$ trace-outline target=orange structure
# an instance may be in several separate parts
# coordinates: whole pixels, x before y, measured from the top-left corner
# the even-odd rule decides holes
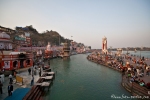
[[[48,41],[48,45],[46,47],[44,58],[46,59],[54,57],[53,56],[53,54],[50,43]]]
[[[49,51],[45,50],[45,59],[52,58],[53,56],[53,51]]]

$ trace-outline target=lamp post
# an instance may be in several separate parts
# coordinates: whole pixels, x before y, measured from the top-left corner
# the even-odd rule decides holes
[[[60,45],[60,34],[59,36],[59,47]]]

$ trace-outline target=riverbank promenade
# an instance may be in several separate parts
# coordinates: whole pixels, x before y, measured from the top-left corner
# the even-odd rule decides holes
[[[150,59],[142,57],[137,56],[135,55],[131,55],[123,54],[118,56],[116,55],[108,55],[102,54],[98,52],[93,52],[92,54],[88,55],[87,59],[91,61],[105,66],[111,68],[120,72],[121,72],[122,76],[122,81],[121,83],[124,88],[130,92],[131,92],[131,95],[148,96],[147,98],[150,98]]]
[[[20,69],[18,74],[17,75],[23,78],[23,85],[21,82],[17,82],[16,84],[16,78],[13,76],[12,80],[13,78],[12,86],[13,84],[13,91],[12,96],[8,96],[8,87],[10,80],[8,76],[4,77],[4,82],[2,82],[3,86],[2,87],[2,94],[0,94],[0,100],[22,100],[24,96],[25,96],[27,92],[29,92],[32,87],[31,85],[32,75],[28,73],[28,68],[23,68],[25,69]],[[34,83],[39,79],[39,75],[37,70],[36,74],[34,74]]]

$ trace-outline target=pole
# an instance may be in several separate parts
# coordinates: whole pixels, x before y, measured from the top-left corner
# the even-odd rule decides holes
[[[30,37],[30,41],[31,49],[32,61],[33,62],[32,65],[34,68],[34,64],[33,53],[32,46],[31,35]]]
[[[20,53],[20,47],[21,49],[20,40],[19,42],[19,55]],[[18,69],[18,73],[20,73],[20,66],[18,66],[19,68]],[[20,59],[20,58],[19,57],[19,59]],[[21,63],[21,60],[20,61]],[[20,64],[20,63],[19,62],[19,64]]]
[[[141,58],[141,48],[140,50],[140,60]]]
[[[59,36],[59,47],[60,45],[60,34]]]
[[[140,60],[141,58],[141,52],[142,48],[141,46],[140,53]]]

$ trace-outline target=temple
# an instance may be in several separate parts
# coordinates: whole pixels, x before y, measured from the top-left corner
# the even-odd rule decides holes
[[[12,50],[13,48],[13,43],[14,42],[10,41],[10,36],[4,32],[0,33],[0,52],[1,50],[0,55],[0,69],[9,70],[9,71],[11,70],[23,68],[27,67],[31,67],[33,64],[32,55],[31,53],[23,52],[16,52]]]
[[[48,59],[53,57],[53,52],[49,41],[48,44],[46,47],[44,59]]]

